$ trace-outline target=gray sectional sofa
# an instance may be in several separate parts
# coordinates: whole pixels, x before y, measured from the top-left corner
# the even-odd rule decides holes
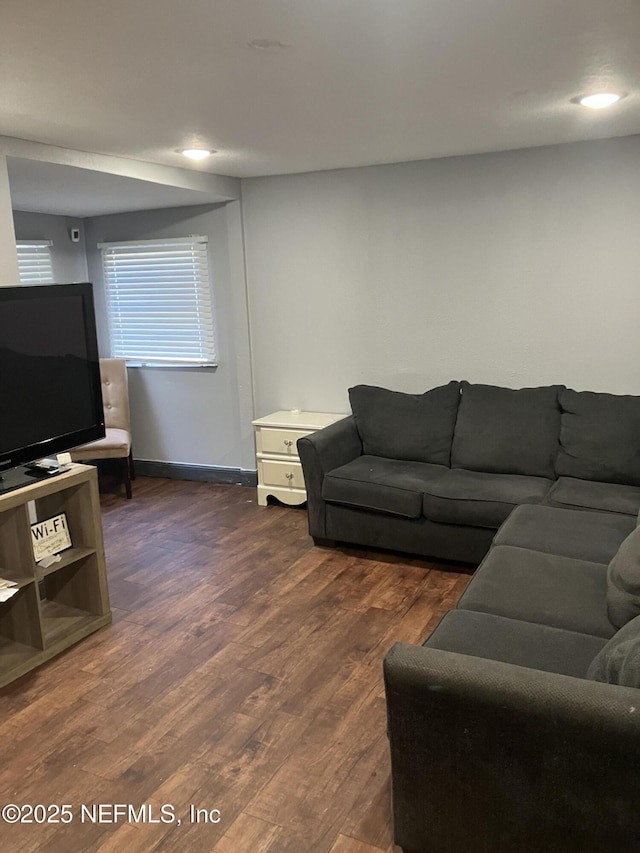
[[[483,559],[499,526],[518,504],[530,503],[636,515],[640,506],[640,397],[573,391],[560,385],[517,390],[452,381],[418,396],[362,385],[349,390],[353,415],[297,441],[306,484],[310,533],[319,544],[343,542],[477,564]]]
[[[408,853],[637,853],[640,844],[640,398],[572,391],[561,386],[516,390],[453,383],[422,395],[403,395],[362,386],[351,390],[353,416],[298,442],[309,496],[309,530],[318,540],[331,539],[481,563],[455,610],[446,614],[422,647],[396,643],[385,657],[384,671],[391,756],[394,841]]]

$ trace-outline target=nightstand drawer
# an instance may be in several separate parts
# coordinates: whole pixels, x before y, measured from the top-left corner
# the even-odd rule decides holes
[[[264,485],[291,488],[305,489],[305,486],[301,463],[293,461],[280,461],[261,459],[258,463],[259,482]]]
[[[298,453],[296,444],[298,439],[309,434],[309,431],[303,430],[282,429],[272,428],[258,428],[256,432],[257,453],[269,453],[281,455],[289,455],[297,457]]]

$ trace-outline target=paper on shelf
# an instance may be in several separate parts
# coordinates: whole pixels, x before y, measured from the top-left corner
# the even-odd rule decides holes
[[[47,568],[52,565],[61,560],[61,554],[55,554],[44,557],[38,561],[38,565],[43,568]]]
[[[19,591],[16,582],[11,581],[0,577],[0,603],[8,600]]]

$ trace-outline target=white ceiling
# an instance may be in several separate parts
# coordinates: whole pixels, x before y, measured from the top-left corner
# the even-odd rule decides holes
[[[66,148],[238,177],[279,174],[501,150],[640,133],[640,0],[181,0],[2,0],[0,11],[0,128],[3,135]],[[570,102],[578,94],[605,89],[625,92],[628,96],[608,111],[589,111]],[[219,151],[204,164],[189,165],[175,149],[196,144]],[[247,43],[266,39],[284,45],[279,49],[252,49]]]

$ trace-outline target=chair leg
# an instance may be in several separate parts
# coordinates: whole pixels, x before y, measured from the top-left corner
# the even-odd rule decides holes
[[[131,499],[132,495],[130,470],[129,457],[122,457],[122,476],[125,488],[126,495],[127,499]]]
[[[131,447],[128,459],[129,472],[131,480],[135,480],[135,474],[134,461],[132,453],[132,449]]]

